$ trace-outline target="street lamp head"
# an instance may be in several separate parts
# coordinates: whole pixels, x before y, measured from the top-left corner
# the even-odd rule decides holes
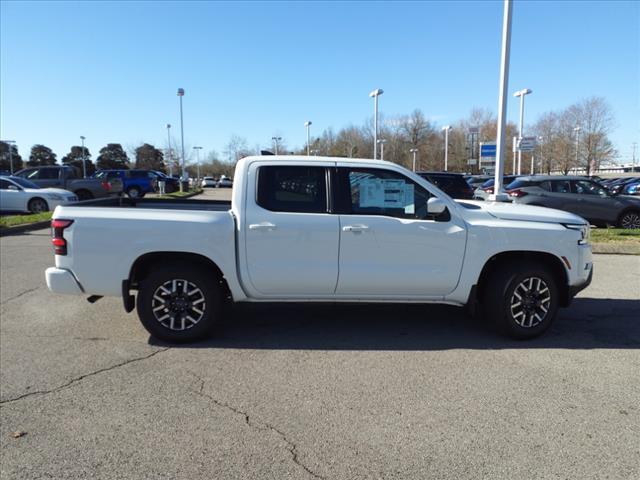
[[[411,153],[417,153],[419,150],[417,148],[413,148],[408,151]]]
[[[180,97],[184,96],[185,91],[184,90],[183,88],[179,88],[177,92],[177,96],[181,96]]]
[[[379,144],[383,144],[387,142],[387,140],[385,139],[378,139],[377,142]]]
[[[304,124],[305,127],[307,127],[313,124],[312,123],[311,121],[306,121]]]
[[[447,131],[452,129],[453,128],[449,125],[444,126],[442,127],[442,131]]]
[[[80,136],[80,139],[84,141],[86,138],[85,136]]]
[[[581,129],[581,127],[579,126],[575,126],[573,130],[577,132],[579,132]]]
[[[518,97],[532,93],[532,90],[527,88],[525,88],[514,93],[514,97]]]
[[[381,89],[375,89],[377,90],[373,90],[369,95],[371,97],[376,97],[384,93],[385,92]]]

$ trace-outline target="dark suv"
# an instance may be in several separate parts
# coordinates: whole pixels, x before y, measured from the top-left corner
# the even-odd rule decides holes
[[[640,228],[640,200],[632,197],[612,195],[604,186],[586,177],[572,176],[541,176],[533,176],[521,177],[508,185],[507,192],[514,203],[519,203],[547,207],[570,212],[579,215],[595,225],[613,225],[623,228]]]
[[[472,199],[474,194],[472,187],[467,182],[462,174],[445,172],[415,172],[419,175],[424,178],[454,199]]]

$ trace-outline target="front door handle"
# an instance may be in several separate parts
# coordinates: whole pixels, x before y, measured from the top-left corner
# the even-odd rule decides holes
[[[250,224],[249,227],[250,230],[272,230],[276,229],[276,225],[272,223],[268,222],[260,222],[262,223],[254,224]]]
[[[352,225],[348,226],[345,226],[341,229],[345,232],[363,232],[369,230],[369,227],[365,225]]]

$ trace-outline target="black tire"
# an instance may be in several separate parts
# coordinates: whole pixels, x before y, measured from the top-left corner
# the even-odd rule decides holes
[[[31,213],[35,214],[44,212],[49,211],[49,207],[47,201],[39,197],[35,197],[30,200],[28,204],[28,209]]]
[[[528,339],[536,337],[545,332],[552,324],[556,316],[559,303],[559,292],[556,278],[549,269],[542,265],[528,262],[517,265],[512,264],[500,266],[490,277],[484,288],[482,301],[484,313],[490,323],[500,332],[515,339]],[[528,286],[530,293],[525,290]],[[522,301],[517,300],[519,295]]]
[[[89,200],[94,198],[93,194],[90,191],[82,189],[84,190],[79,190],[75,192],[74,192],[78,198],[79,201]]]
[[[129,197],[137,199],[137,198],[141,198],[142,196],[141,190],[137,187],[129,187],[126,192]]]
[[[619,228],[632,229],[640,229],[640,211],[636,210],[627,210],[622,213],[618,219],[617,225]]]
[[[151,272],[141,281],[137,298],[137,310],[141,323],[151,335],[161,340],[172,343],[194,342],[208,337],[219,319],[221,298],[219,283],[213,272],[204,270],[195,265],[177,263],[159,267]],[[187,281],[187,294],[184,293],[184,281]]]

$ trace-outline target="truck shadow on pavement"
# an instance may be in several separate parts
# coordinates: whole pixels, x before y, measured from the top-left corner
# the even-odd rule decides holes
[[[553,327],[544,336],[528,341],[511,340],[492,331],[483,321],[470,318],[461,308],[443,305],[376,305],[314,304],[310,305],[290,304],[247,304],[233,306],[211,339],[202,342],[177,346],[177,348],[343,350],[440,350],[464,348],[470,349],[535,348],[591,349],[602,348],[640,349],[640,300],[577,298],[569,309],[561,309]],[[148,342],[158,345],[163,344],[151,337]]]

